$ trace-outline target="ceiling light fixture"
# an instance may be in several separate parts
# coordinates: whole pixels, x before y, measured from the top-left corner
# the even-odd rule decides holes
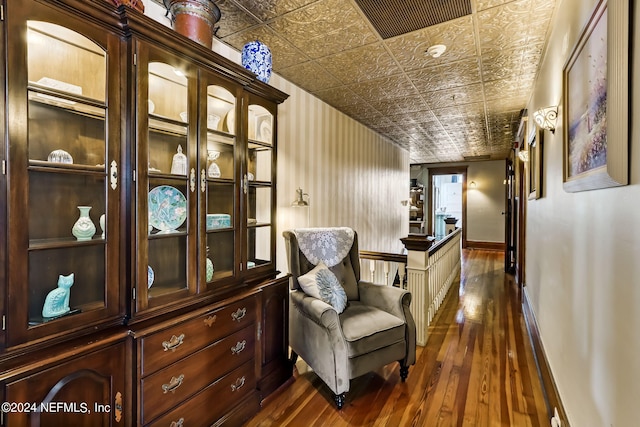
[[[446,50],[446,46],[441,44],[437,44],[439,45],[434,45],[429,47],[426,51],[426,54],[431,57],[436,58],[440,57]]]
[[[555,126],[557,118],[557,106],[548,106],[550,107],[541,108],[537,110],[533,113],[533,117],[536,124],[542,129],[552,131],[550,132],[555,133]]]

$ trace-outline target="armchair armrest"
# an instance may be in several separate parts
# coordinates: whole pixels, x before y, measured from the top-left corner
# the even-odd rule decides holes
[[[402,289],[383,285],[378,285],[368,282],[361,281],[359,284],[360,300],[367,305],[373,306],[398,317],[406,320],[404,307],[409,308],[411,300],[411,292]]]
[[[412,296],[409,291],[398,288],[382,285],[378,285],[368,282],[360,281],[359,286],[360,300],[365,304],[372,306],[394,315],[399,318],[404,320],[406,324],[406,331],[405,336],[407,344],[407,350],[406,355],[401,364],[406,367],[415,364],[416,356],[416,325],[410,310],[410,305]]]
[[[347,346],[342,330],[338,314],[332,306],[319,299],[307,295],[300,290],[290,292],[289,333],[289,344],[293,351],[302,357],[305,361],[330,388],[336,395],[348,391],[350,377]]]
[[[337,329],[341,333],[338,313],[336,311],[331,305],[319,299],[307,295],[302,291],[291,291],[290,298],[294,308],[301,312],[303,315],[319,325],[329,329]]]

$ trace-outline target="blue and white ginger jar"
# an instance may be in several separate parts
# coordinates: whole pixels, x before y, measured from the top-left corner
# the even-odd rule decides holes
[[[272,72],[272,57],[270,49],[260,41],[256,40],[248,43],[244,46],[242,53],[242,65],[247,69],[256,74],[258,80],[268,83]]]

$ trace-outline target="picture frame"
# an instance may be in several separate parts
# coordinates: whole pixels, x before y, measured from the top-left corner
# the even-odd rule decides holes
[[[531,200],[539,199],[542,195],[542,162],[543,136],[544,134],[540,128],[535,125],[533,125],[527,141],[528,159],[527,167],[528,171],[527,175],[528,183],[528,199]]]
[[[628,184],[628,165],[629,143],[628,129],[629,109],[628,99],[629,83],[629,2],[616,0],[601,0],[596,6],[563,67],[563,188],[568,192],[591,190]]]

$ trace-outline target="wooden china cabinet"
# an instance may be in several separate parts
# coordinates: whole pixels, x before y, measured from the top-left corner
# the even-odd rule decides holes
[[[0,335],[0,397],[14,405],[1,414],[0,425],[184,425],[237,424],[257,411],[261,400],[292,376],[287,359],[288,278],[275,270],[275,217],[277,106],[287,95],[261,82],[245,69],[131,9],[102,0],[4,0],[2,27],[3,79],[4,145],[0,183],[0,225],[4,231],[0,253],[2,331]]]

